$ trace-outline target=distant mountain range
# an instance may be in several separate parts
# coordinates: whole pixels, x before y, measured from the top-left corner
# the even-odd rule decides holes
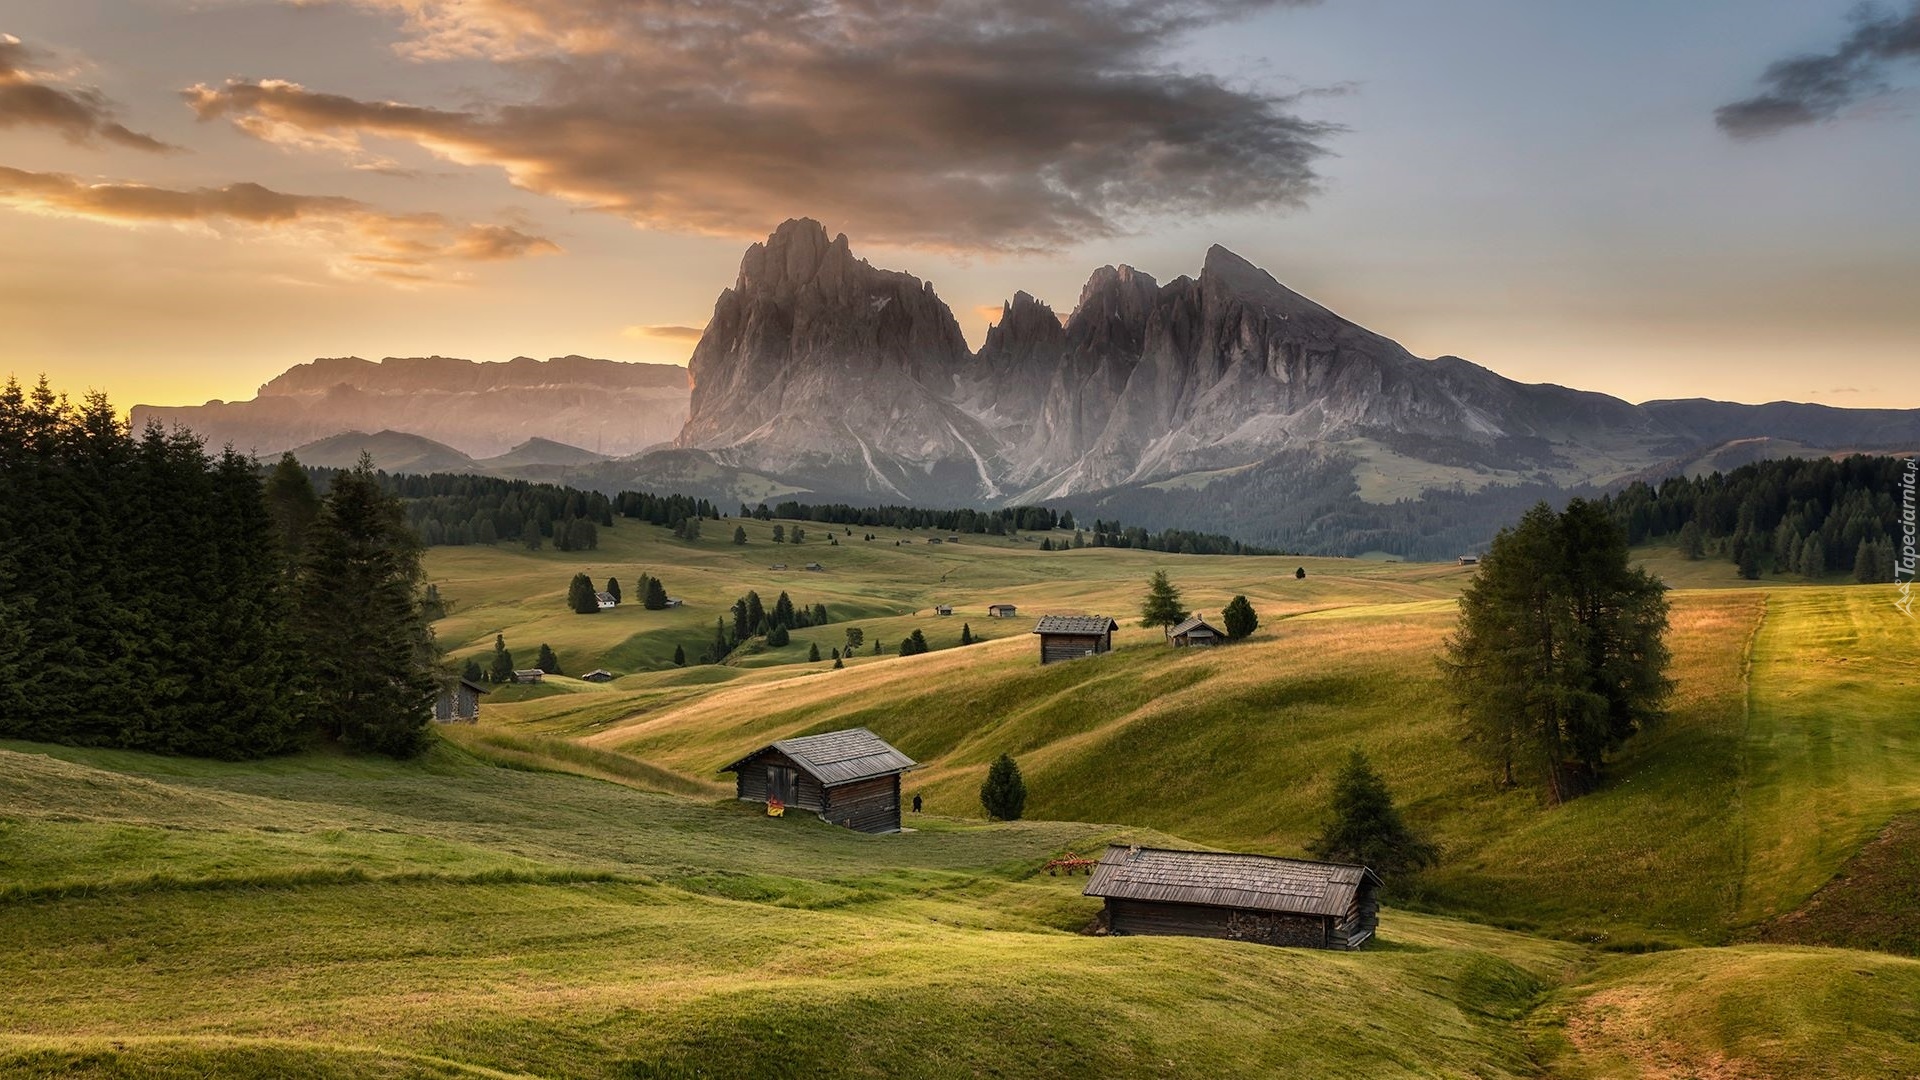
[[[540,475],[610,491],[633,486],[751,502],[768,498],[961,505],[1043,501],[1148,526],[1224,531],[1251,541],[1340,554],[1379,549],[1421,558],[1480,543],[1529,500],[1769,457],[1920,447],[1920,410],[1849,410],[1797,403],[1746,405],[1697,399],[1634,404],[1602,394],[1510,380],[1453,355],[1428,361],[1312,302],[1222,246],[1208,250],[1200,274],[1163,283],[1125,265],[1095,270],[1066,318],[1024,291],[1011,297],[978,353],[969,350],[952,313],[927,282],[856,259],[846,238],[800,218],[747,249],[734,285],[723,291],[687,369],[567,358],[480,365],[458,360],[314,361],[271,381],[254,401],[189,409],[135,409],[135,419],[177,420],[222,441],[271,451],[324,438],[301,453],[334,462],[367,447],[386,469]],[[341,436],[381,426],[424,436],[442,445],[397,442],[397,434]]]
[[[688,397],[687,370],[676,365],[632,364],[569,355],[544,361],[523,357],[491,364],[437,356],[369,361],[353,357],[320,359],[294,367],[261,387],[253,400],[180,407],[137,405],[130,411],[136,427],[151,421],[184,425],[207,437],[209,443],[267,455],[347,432],[393,430],[419,435],[469,455],[491,457],[512,451],[530,439],[547,439],[612,458],[671,441],[685,423]]]

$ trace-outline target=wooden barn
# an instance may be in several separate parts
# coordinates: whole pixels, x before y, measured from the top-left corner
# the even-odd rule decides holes
[[[901,775],[920,766],[864,727],[777,741],[721,769],[737,774],[737,799],[761,803],[778,797],[786,807],[814,812],[824,821],[870,834],[898,832],[901,827]]]
[[[537,684],[542,682],[545,674],[544,670],[537,668],[533,669],[520,669],[512,672],[512,681],[517,684]]]
[[[596,669],[581,676],[582,680],[594,683],[604,683],[612,681],[618,677],[616,674],[605,669]]]
[[[472,722],[477,720],[480,705],[479,698],[489,692],[484,686],[463,678],[441,690],[435,702],[434,719],[439,722]]]
[[[1233,853],[1111,846],[1093,871],[1083,894],[1105,898],[1104,920],[1112,934],[1201,936],[1274,945],[1351,950],[1363,946],[1377,931],[1379,878],[1367,867]]]
[[[953,615],[953,609],[951,605],[942,604],[935,607],[936,616],[944,617]]]
[[[998,618],[1013,618],[1017,613],[1016,605],[1004,603],[990,604],[987,609],[989,617]]]
[[[1166,630],[1167,640],[1177,647],[1200,646],[1213,646],[1224,640],[1225,634],[1207,622],[1197,614]]]
[[[1119,625],[1109,617],[1096,615],[1043,615],[1032,632],[1040,637],[1042,665],[1106,653],[1111,650],[1111,635]]]

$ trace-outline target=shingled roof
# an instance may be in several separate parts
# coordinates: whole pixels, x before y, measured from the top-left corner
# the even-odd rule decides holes
[[[1092,873],[1084,895],[1314,915],[1343,915],[1349,910],[1362,883],[1370,879],[1377,888],[1381,881],[1366,867],[1236,853],[1129,847],[1112,844]]]
[[[1036,634],[1104,634],[1118,629],[1118,624],[1107,616],[1091,615],[1050,615],[1041,616],[1032,632]]]
[[[769,749],[779,751],[828,787],[917,769],[919,764],[863,727],[776,741],[719,770],[736,772],[750,760]]]
[[[1170,636],[1177,636],[1188,633],[1197,628],[1204,627],[1216,634],[1220,633],[1219,629],[1206,621],[1200,615],[1194,615],[1174,626],[1166,632]]]

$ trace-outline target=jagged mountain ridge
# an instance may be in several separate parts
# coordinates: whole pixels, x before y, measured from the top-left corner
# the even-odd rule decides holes
[[[135,405],[130,413],[136,428],[151,422],[189,427],[215,447],[226,444],[265,456],[342,433],[393,430],[415,434],[476,458],[496,457],[538,437],[610,456],[627,455],[673,439],[685,421],[688,392],[685,369],[673,365],[624,363],[578,356],[486,362],[436,356],[368,361],[356,357],[324,358],[294,367],[265,384],[252,400],[179,407]]]
[[[929,285],[907,274],[873,268],[816,222],[797,218],[749,249],[735,285],[723,292],[689,369],[694,386],[689,419],[675,447],[819,492],[916,501],[1030,501],[1067,499],[1125,487],[1194,486],[1285,454],[1335,455],[1350,462],[1359,498],[1379,503],[1453,485],[1472,490],[1494,484],[1601,485],[1778,422],[1842,446],[1920,438],[1920,412],[1800,412],[1807,407],[1671,402],[1639,406],[1605,395],[1552,385],[1519,383],[1455,356],[1427,360],[1300,295],[1223,246],[1210,249],[1199,274],[1162,283],[1125,265],[1096,269],[1067,319],[1025,291],[1012,296],[977,354],[966,353],[954,316]]]

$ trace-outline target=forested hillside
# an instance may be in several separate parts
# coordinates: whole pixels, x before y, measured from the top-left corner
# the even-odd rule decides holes
[[[436,687],[435,656],[419,600],[419,545],[401,517],[399,503],[379,492],[368,471],[342,473],[323,502],[298,469],[277,471],[264,485],[256,463],[229,450],[210,458],[191,433],[150,426],[136,436],[100,393],[75,406],[43,381],[29,392],[10,379],[0,393],[0,613],[0,736],[227,758],[257,757],[294,749],[316,734],[360,748],[405,755],[417,749]]]
[[[1673,537],[1691,559],[1712,555],[1732,560],[1743,577],[1756,578],[1763,572],[1797,574],[1812,578],[1843,571],[1864,584],[1893,580],[1896,526],[1900,514],[1904,461],[1891,457],[1855,455],[1838,460],[1790,458],[1753,463],[1726,473],[1667,479],[1654,486],[1639,481],[1605,501],[1616,519],[1627,528],[1630,543]]]

